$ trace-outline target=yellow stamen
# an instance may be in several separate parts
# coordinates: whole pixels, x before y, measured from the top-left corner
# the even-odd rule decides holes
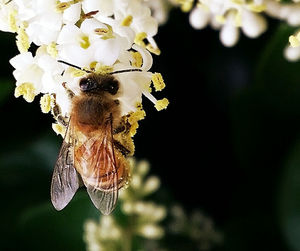
[[[54,58],[56,58],[58,54],[58,51],[56,47],[56,43],[55,42],[51,42],[47,47],[47,51],[49,55],[50,55]]]
[[[18,28],[17,24],[16,24],[17,22],[16,17],[18,14],[17,10],[13,9],[9,14],[8,18],[9,20],[9,26],[12,32],[17,32]]]
[[[300,41],[298,40],[296,36],[292,35],[289,37],[289,42],[291,47],[298,47],[300,45]]]
[[[134,43],[144,48],[146,47],[146,45],[144,41],[142,40],[146,39],[147,35],[145,32],[139,32],[141,33],[137,33],[135,39],[134,38]]]
[[[98,35],[105,35],[110,31],[106,28],[97,28],[93,31]]]
[[[132,66],[137,67],[138,67],[138,68],[142,66],[143,62],[143,60],[142,55],[138,52],[130,51],[132,58],[133,56]]]
[[[153,47],[150,43],[146,45],[146,48],[152,53],[156,55],[160,55],[161,53],[160,49],[157,47]]]
[[[80,42],[79,40],[80,45],[83,49],[87,49],[90,45],[89,38],[87,35],[84,35],[80,37]]]
[[[108,27],[106,28],[96,28],[94,31],[96,34],[102,36],[101,39],[106,40],[106,39],[115,38],[114,34],[113,36],[113,31],[111,26],[109,25],[105,25]]]
[[[224,24],[226,20],[224,16],[222,15],[217,15],[215,18],[218,23],[223,24]]]
[[[235,16],[234,23],[235,21],[235,26],[237,27],[241,27],[242,25],[242,20],[241,13],[239,12],[237,12]]]
[[[65,10],[69,8],[71,6],[72,2],[72,1],[68,2],[59,2],[56,6],[56,12],[61,13]]]
[[[113,71],[113,67],[111,66],[104,65],[98,62],[92,62],[90,66],[91,69],[95,69],[93,70],[97,73],[103,74],[107,74]]]
[[[266,5],[264,4],[257,4],[251,3],[253,4],[248,4],[247,7],[248,9],[254,12],[258,12],[257,13],[264,11],[266,9]]]
[[[75,78],[84,76],[86,73],[85,71],[81,70],[76,68],[70,67],[68,71],[71,75],[71,76]]]
[[[161,109],[166,109],[169,104],[169,102],[167,98],[163,98],[163,99],[157,101],[155,105],[155,108],[159,111],[163,110]]]
[[[29,38],[23,27],[19,27],[17,30],[16,42],[18,50],[21,52],[19,53],[27,52],[30,46]]]
[[[130,26],[132,22],[133,18],[131,15],[127,15],[129,16],[125,17],[121,23],[121,26]]]
[[[63,138],[65,135],[66,129],[63,125],[56,123],[52,123],[52,128],[57,135],[61,135]]]
[[[41,97],[40,102],[40,104],[42,112],[44,113],[48,113],[51,109],[52,102],[52,98],[50,94],[45,94]]]
[[[15,90],[14,94],[16,98],[23,96],[24,99],[28,102],[32,102],[34,99],[36,95],[35,93],[36,91],[34,85],[31,83],[22,83],[22,84],[16,87]]]
[[[295,35],[299,42],[300,40],[300,32],[299,32]]]
[[[164,89],[165,88],[165,84],[161,74],[159,73],[155,73],[153,74],[152,75],[152,80],[154,87],[156,91],[160,91]]]
[[[193,6],[193,0],[176,0],[176,1],[180,6],[181,10],[184,12],[189,12]]]
[[[231,2],[239,5],[243,4],[243,1],[241,0],[231,0]]]

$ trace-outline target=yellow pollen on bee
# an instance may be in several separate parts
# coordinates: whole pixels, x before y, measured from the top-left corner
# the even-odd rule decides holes
[[[56,47],[56,43],[55,42],[51,42],[47,47],[47,53],[54,58],[56,58],[58,54],[58,51]]]
[[[57,135],[61,135],[63,138],[65,135],[66,129],[63,125],[56,123],[52,123],[52,128]]]
[[[84,35],[79,38],[79,43],[82,48],[85,49],[89,48],[90,44],[89,37],[86,35]]]
[[[52,98],[50,94],[45,94],[41,97],[40,102],[40,104],[42,112],[44,113],[48,113],[51,109],[52,102]]]
[[[137,67],[141,67],[143,63],[143,59],[141,54],[138,52],[130,51],[131,55],[133,58],[132,66]]]
[[[161,109],[166,109],[169,104],[169,102],[167,98],[163,98],[163,99],[157,101],[155,105],[155,108],[159,111],[163,110]]]
[[[132,138],[136,133],[137,129],[139,125],[138,126],[138,121],[144,119],[146,115],[145,111],[143,110],[142,105],[141,103],[137,103],[136,108],[137,106],[137,110],[134,112],[130,113],[129,117],[128,118],[128,122],[131,126],[129,132],[129,134]]]
[[[164,89],[165,87],[166,86],[161,74],[159,73],[153,73],[152,75],[152,79],[151,79],[153,84],[156,91],[160,91]]]
[[[121,26],[130,26],[132,22],[133,18],[131,15],[129,15],[123,19],[121,23]]]
[[[30,46],[29,38],[23,27],[19,27],[17,30],[16,43],[17,47],[20,52],[20,53],[27,52]]]
[[[36,91],[34,85],[31,83],[22,83],[22,84],[16,87],[15,89],[14,96],[17,98],[21,96],[28,102],[32,102],[34,99],[36,95],[35,92]]]
[[[143,40],[147,38],[147,34],[144,32],[139,32],[141,33],[137,33],[134,40],[134,43],[144,48],[146,47],[146,45],[144,41]]]

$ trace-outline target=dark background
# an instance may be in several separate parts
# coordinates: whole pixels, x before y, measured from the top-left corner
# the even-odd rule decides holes
[[[289,63],[283,57],[283,49],[294,29],[270,19],[268,31],[258,39],[253,40],[241,35],[238,45],[233,48],[226,48],[220,43],[217,32],[209,28],[201,31],[192,30],[188,22],[188,16],[175,9],[170,14],[168,23],[160,28],[156,40],[162,52],[159,57],[155,56],[152,71],[162,72],[167,88],[154,96],[158,98],[166,97],[171,101],[168,109],[158,113],[148,99],[144,99],[144,107],[148,116],[141,123],[135,139],[137,159],[147,159],[151,164],[151,173],[159,176],[162,182],[161,193],[156,198],[165,204],[180,203],[189,212],[195,209],[200,209],[213,220],[216,227],[224,236],[223,242],[216,250],[244,251],[251,250],[300,250],[300,143],[299,139],[300,125],[300,63]],[[98,213],[92,207],[84,191],[80,192],[66,209],[58,213],[51,207],[49,191],[52,171],[62,138],[56,136],[50,127],[53,120],[50,115],[41,113],[37,97],[32,104],[13,96],[14,82],[12,75],[13,69],[7,61],[17,54],[13,34],[1,33],[1,57],[0,112],[2,116],[0,127],[2,133],[0,153],[1,225],[1,250],[84,250],[82,239],[82,224],[87,217],[97,217]]]

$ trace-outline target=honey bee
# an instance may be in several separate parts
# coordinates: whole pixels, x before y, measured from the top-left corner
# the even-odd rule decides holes
[[[121,119],[120,103],[118,99],[120,84],[113,74],[136,70],[140,69],[131,69],[113,72],[110,74],[100,74],[88,71],[88,75],[80,79],[79,83],[80,91],[80,95],[75,95],[69,90],[71,98],[71,110],[69,119],[66,125],[67,130],[56,162],[52,178],[51,187],[51,200],[56,210],[61,210],[70,202],[77,190],[81,185],[85,185],[88,193],[93,203],[103,214],[107,215],[111,213],[115,207],[118,196],[118,191],[126,183],[128,176],[128,164],[126,157],[129,152],[121,143],[114,139],[114,134],[119,133],[125,129]],[[74,65],[67,63],[66,64],[74,67]]]

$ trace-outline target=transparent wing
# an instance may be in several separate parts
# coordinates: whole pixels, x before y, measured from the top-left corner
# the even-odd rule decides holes
[[[118,197],[118,180],[117,165],[114,152],[112,133],[112,123],[110,118],[107,122],[96,135],[89,139],[77,149],[78,153],[75,155],[76,161],[79,165],[81,169],[80,173],[87,189],[87,191],[93,203],[103,214],[107,215],[111,213],[115,207]],[[77,160],[76,156],[81,156],[81,158]]]
[[[70,120],[58,157],[55,166],[52,178],[51,187],[51,199],[52,203],[56,210],[62,210],[70,201],[73,197],[79,187],[80,182],[77,171],[74,166],[74,139],[72,136],[72,131],[71,120]]]
[[[111,191],[104,191],[98,190],[91,186],[87,186],[87,190],[90,197],[93,203],[98,210],[100,210],[101,213],[105,215],[109,215],[114,209],[115,208],[118,197],[118,190],[119,189],[115,188]]]

